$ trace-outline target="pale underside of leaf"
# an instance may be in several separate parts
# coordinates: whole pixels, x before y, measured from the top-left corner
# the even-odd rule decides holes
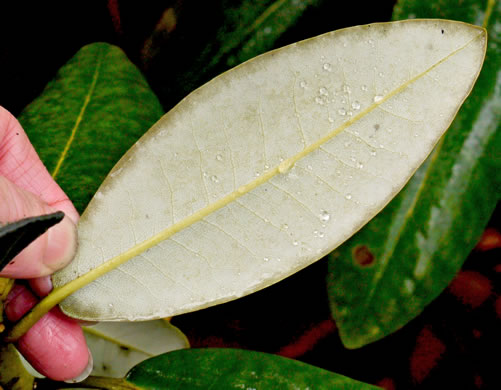
[[[84,328],[85,335],[87,344],[92,353],[94,365],[92,375],[111,377],[122,377],[134,366],[145,359],[175,350],[188,348],[189,344],[182,332],[164,320],[157,320],[134,323],[103,322],[93,326]]]
[[[107,273],[67,298],[61,305],[66,314],[87,320],[138,320],[163,317],[191,311],[236,298],[265,287],[300,270],[333,250],[379,212],[408,180],[445,131],[471,89],[481,67],[485,50],[485,30],[461,23],[439,20],[418,20],[353,27],[327,34],[262,55],[220,76],[191,94],[159,121],[115,166],[83,215],[79,225],[79,250],[74,262],[53,278],[57,288],[107,262],[100,270]],[[120,265],[108,273],[110,265]]]

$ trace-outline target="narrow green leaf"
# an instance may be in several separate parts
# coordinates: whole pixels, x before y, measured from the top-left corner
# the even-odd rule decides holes
[[[250,0],[244,0],[238,8],[225,7],[224,18],[227,23],[223,23],[217,35],[216,41],[209,44],[201,55],[211,60],[206,65],[206,70],[210,71],[216,67],[224,67],[228,69],[248,60],[273,48],[274,43],[289,28],[294,25],[301,16],[309,7],[317,6],[322,0],[279,0],[264,2],[260,4]]]
[[[485,64],[474,89],[444,137],[427,160],[397,197],[374,219],[355,236],[331,255],[329,262],[328,289],[332,312],[338,326],[343,343],[350,348],[356,348],[379,339],[395,331],[417,316],[447,285],[459,269],[480,236],[497,202],[501,187],[501,138],[500,125],[501,103],[501,3],[482,1],[449,1],[400,1],[395,12],[394,19],[417,18],[445,18],[456,19],[481,25],[485,23],[489,36],[489,41]]]
[[[0,271],[7,266],[10,261],[33,241],[47,231],[51,227],[60,222],[64,217],[64,213],[60,211],[50,214],[26,218],[0,227]]]
[[[163,113],[161,106],[142,75],[119,48],[103,43],[96,43],[84,47],[58,72],[54,80],[48,84],[43,93],[24,110],[19,119],[44,163],[81,213],[110,169],[124,153]]]
[[[353,390],[358,389],[363,390],[376,389],[376,387],[297,361],[273,355],[258,352],[233,349],[193,349],[172,352],[144,361],[130,371],[125,380],[145,389],[216,389],[220,390],[231,389],[277,389],[286,390],[326,389],[333,390],[348,389]]]
[[[177,63],[182,64],[166,73],[162,66],[157,72],[155,67],[150,68],[153,73],[161,73],[156,77],[163,80],[161,88],[165,103],[170,108],[195,89],[219,74],[241,63],[273,48],[276,41],[286,32],[295,25],[304,13],[326,1],[324,0],[267,0],[258,2],[251,0],[225,0],[220,2],[220,17],[212,21],[220,26],[211,34],[205,32],[206,44],[200,48],[195,45],[188,45],[189,54],[186,54],[186,42],[183,46],[183,58],[177,58]],[[204,38],[197,35],[197,42]],[[179,56],[179,53],[170,53],[170,55]],[[186,33],[177,35],[190,35]],[[219,13],[215,11],[211,15]],[[179,28],[183,28],[182,23]]]

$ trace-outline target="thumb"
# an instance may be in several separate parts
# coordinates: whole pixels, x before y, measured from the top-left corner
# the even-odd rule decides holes
[[[76,252],[76,227],[69,217],[65,216],[63,220],[34,241],[20,253],[0,272],[0,276],[14,278],[34,278],[51,274],[57,270],[62,268],[70,262]],[[58,210],[51,207],[33,194],[18,187],[3,176],[0,176],[0,223],[10,223],[28,217],[51,213]]]

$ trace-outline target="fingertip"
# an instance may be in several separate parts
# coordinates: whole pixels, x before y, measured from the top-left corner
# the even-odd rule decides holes
[[[38,297],[44,297],[49,294],[53,287],[51,277],[49,276],[42,276],[44,277],[33,278],[28,281],[31,289]]]
[[[23,336],[19,340],[17,346],[20,351],[37,371],[46,376],[54,380],[63,381],[76,380],[74,379],[83,380],[90,372],[89,367],[92,363],[82,330],[78,323],[62,314],[58,308],[54,308],[40,320]]]
[[[93,360],[91,351],[88,348],[88,361],[87,365],[80,375],[72,379],[65,380],[66,383],[76,383],[81,382],[88,378],[91,373],[93,369]]]
[[[77,231],[76,226],[68,216],[65,216],[62,221],[48,230],[47,245],[42,261],[45,266],[49,269],[49,273],[52,273],[66,266],[73,258],[75,254],[77,246]]]
[[[8,319],[13,322],[18,320],[26,314],[32,307],[36,305],[37,299],[27,288],[21,285],[15,284],[9,293],[5,302],[5,313]]]

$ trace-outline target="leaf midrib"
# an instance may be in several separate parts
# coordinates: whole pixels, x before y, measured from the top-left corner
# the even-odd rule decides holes
[[[86,111],[88,104],[89,104],[99,77],[99,74],[102,61],[102,51],[99,51],[98,55],[98,59],[91,83],[83,104],[72,129],[70,135],[51,175],[54,180],[60,171],[61,167],[65,160],[68,152],[75,138],[81,122]]]

